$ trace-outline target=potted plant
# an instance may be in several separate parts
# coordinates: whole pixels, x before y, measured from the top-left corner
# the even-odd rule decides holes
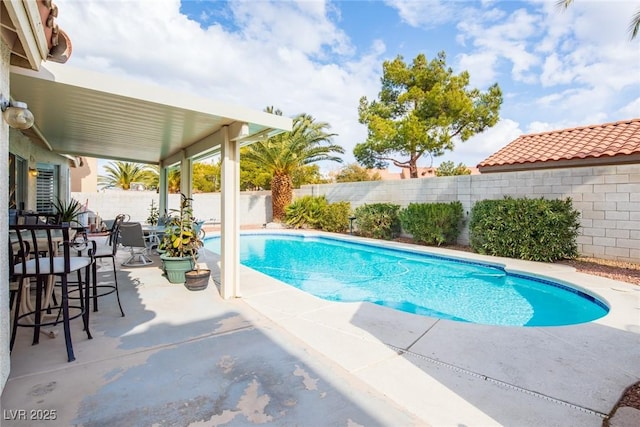
[[[168,280],[172,283],[184,283],[190,290],[198,290],[206,288],[210,274],[210,269],[199,268],[197,261],[198,252],[204,243],[199,231],[199,226],[193,215],[192,200],[181,193],[181,202],[179,210],[172,210],[177,214],[170,218],[166,225],[161,245],[163,251],[161,257]]]
[[[53,206],[59,218],[59,223],[69,223],[71,227],[77,227],[80,223],[79,218],[81,214],[85,212],[85,208],[80,202],[75,199],[71,198],[68,202],[63,201],[58,198],[53,202]]]
[[[159,210],[153,199],[151,205],[149,209],[149,215],[146,220],[147,223],[153,226],[154,226],[158,225],[159,215]]]

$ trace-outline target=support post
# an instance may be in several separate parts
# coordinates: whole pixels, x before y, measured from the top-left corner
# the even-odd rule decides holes
[[[240,297],[239,270],[240,266],[239,245],[240,234],[239,205],[239,175],[240,163],[239,142],[230,139],[228,126],[223,126],[224,137],[221,149],[222,164],[221,169],[221,294],[223,298]]]
[[[192,159],[185,156],[183,151],[183,156],[181,160],[180,167],[180,183],[181,193],[185,195],[187,198],[191,198],[192,194]]]
[[[162,215],[168,214],[168,169],[162,161],[159,165],[159,185],[158,189],[159,195],[159,214]]]

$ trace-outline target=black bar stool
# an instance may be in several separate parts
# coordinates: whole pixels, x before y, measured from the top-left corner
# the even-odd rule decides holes
[[[75,360],[70,331],[70,320],[82,316],[84,326],[88,339],[92,338],[89,328],[89,287],[90,267],[94,264],[93,251],[89,251],[87,256],[71,256],[72,243],[69,239],[69,224],[64,223],[55,225],[10,225],[10,245],[16,243],[19,248],[30,247],[30,254],[20,250],[15,255],[18,259],[16,264],[10,263],[10,276],[15,277],[20,286],[16,294],[15,310],[10,343],[10,351],[14,345],[18,326],[34,328],[33,344],[39,343],[40,327],[63,323],[68,362]],[[85,280],[78,279],[79,305],[69,305],[69,286],[68,275],[85,269]],[[35,305],[31,311],[25,313],[20,310],[24,287],[30,285],[31,278],[36,280]],[[55,277],[59,277],[61,293],[60,305],[53,306],[50,293],[54,292],[51,282]],[[50,321],[43,318],[45,314],[58,310],[56,318]],[[70,316],[70,309],[79,310],[76,314]],[[33,322],[26,321],[33,316]]]

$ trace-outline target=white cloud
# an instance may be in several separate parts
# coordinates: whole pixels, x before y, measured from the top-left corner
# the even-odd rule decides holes
[[[459,11],[461,2],[450,2],[439,0],[425,0],[417,1],[395,0],[385,0],[385,4],[397,10],[400,17],[408,24],[414,27],[425,27],[430,28],[451,21],[456,15],[456,11]]]
[[[493,127],[488,129],[481,133],[476,135],[465,142],[458,142],[455,147],[454,151],[439,157],[435,163],[439,164],[443,161],[452,161],[455,163],[463,163],[468,166],[474,167],[479,163],[515,139],[523,133],[518,122],[510,119],[503,118]]]
[[[551,53],[545,60],[542,73],[540,77],[541,84],[546,87],[561,84],[567,84],[571,82],[575,76],[575,72],[571,70],[571,67],[565,62],[560,60],[556,53]]]
[[[631,118],[640,118],[640,95],[639,97],[620,108],[618,112],[622,117]]]
[[[529,50],[533,50],[529,44],[528,39],[538,34],[539,17],[530,13],[525,8],[517,10],[505,18],[503,13],[498,13],[491,11],[480,14],[473,20],[463,20],[458,23],[458,28],[463,35],[464,40],[471,40],[476,50],[470,55],[492,55],[498,58],[504,58],[512,64],[511,71],[512,78],[517,81],[532,82],[530,69],[540,63],[540,59]],[[491,63],[497,65],[498,61],[494,59]],[[473,74],[477,70],[469,70]],[[503,18],[496,22],[497,17]],[[497,71],[492,69],[493,74]]]
[[[460,69],[469,71],[470,75],[470,85],[473,87],[486,87],[496,82],[496,64],[498,60],[498,55],[491,52],[479,52],[481,53],[469,54],[464,53],[458,56],[458,65]]]

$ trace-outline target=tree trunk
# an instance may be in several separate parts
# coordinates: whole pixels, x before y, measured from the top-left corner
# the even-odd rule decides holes
[[[418,171],[416,163],[416,161],[412,159],[409,164],[410,178],[418,178]]]
[[[281,223],[284,218],[286,207],[292,202],[293,189],[292,178],[286,174],[275,174],[272,179],[271,183],[272,203],[272,209],[273,221]]]

